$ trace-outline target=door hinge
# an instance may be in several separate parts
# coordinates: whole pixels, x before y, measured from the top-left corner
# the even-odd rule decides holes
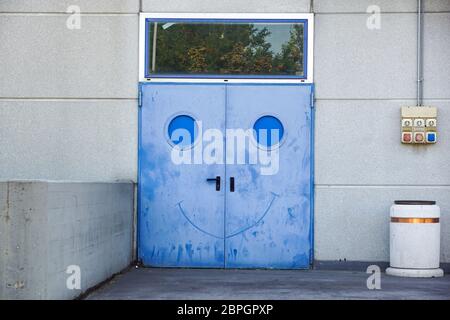
[[[142,92],[143,91],[139,90],[138,97],[138,106],[141,107],[142,107]]]
[[[311,91],[310,100],[310,104],[312,110],[315,106],[315,99],[314,90]]]

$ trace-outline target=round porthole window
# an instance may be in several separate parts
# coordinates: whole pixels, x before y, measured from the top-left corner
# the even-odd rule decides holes
[[[269,148],[276,145],[280,143],[284,135],[284,128],[280,120],[273,116],[266,115],[258,119],[253,126],[255,138],[258,144],[264,147]]]
[[[171,120],[168,125],[167,130],[169,140],[172,145],[176,145],[184,149],[189,147],[193,145],[196,139],[198,131],[198,127],[196,122],[194,118],[188,115],[178,115]]]

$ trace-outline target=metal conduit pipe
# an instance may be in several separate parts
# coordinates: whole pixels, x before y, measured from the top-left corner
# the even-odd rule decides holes
[[[423,40],[423,5],[422,0],[417,0],[417,106],[422,106],[423,100],[423,50],[422,46]]]

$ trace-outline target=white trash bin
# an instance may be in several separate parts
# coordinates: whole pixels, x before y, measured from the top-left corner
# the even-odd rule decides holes
[[[386,274],[395,276],[414,277],[440,277],[444,275],[443,270],[439,268],[440,256],[440,208],[436,205],[435,201],[423,201],[399,200],[390,208],[390,267],[386,269]]]

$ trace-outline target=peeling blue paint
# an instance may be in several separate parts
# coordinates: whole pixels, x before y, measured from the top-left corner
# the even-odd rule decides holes
[[[268,214],[254,227],[226,240],[227,253],[232,248],[239,248],[238,258],[226,261],[226,267],[235,268],[309,268],[310,264],[309,254],[312,247],[310,235],[311,208],[310,203],[312,182],[311,171],[312,160],[311,153],[312,148],[311,141],[312,122],[310,104],[312,86],[282,85],[275,86],[269,85],[230,85],[227,90],[227,124],[231,127],[240,128],[264,115],[271,115],[280,120],[285,130],[285,137],[279,148],[280,161],[279,171],[274,175],[261,176],[261,165],[245,166],[227,166],[227,176],[235,176],[239,193],[227,195],[226,230],[239,230],[240,226],[256,219],[257,215],[266,204],[272,192],[278,195]],[[241,241],[245,241],[248,256],[242,253]]]
[[[139,227],[138,238],[139,256],[145,265],[156,266],[255,268],[309,268],[312,248],[311,212],[312,186],[312,159],[311,152],[312,118],[310,109],[311,85],[196,84],[141,83],[142,105],[140,109],[139,152]],[[275,175],[261,176],[261,165],[175,165],[170,158],[172,147],[168,141],[166,126],[168,121],[178,114],[185,114],[203,122],[208,127],[225,131],[225,122],[228,128],[246,128],[263,115],[272,115],[281,121],[285,130],[285,136],[280,147],[280,169]],[[219,192],[205,179],[220,175],[224,179]],[[230,194],[228,183],[230,177],[235,177],[236,191]],[[195,145],[190,152],[195,154]]]
[[[194,251],[192,249],[192,245],[193,244],[189,243],[185,245],[186,252],[190,260],[191,258],[192,260],[192,258]]]
[[[177,260],[176,260],[178,264],[181,260],[183,255],[183,247],[180,245],[178,245]]]

